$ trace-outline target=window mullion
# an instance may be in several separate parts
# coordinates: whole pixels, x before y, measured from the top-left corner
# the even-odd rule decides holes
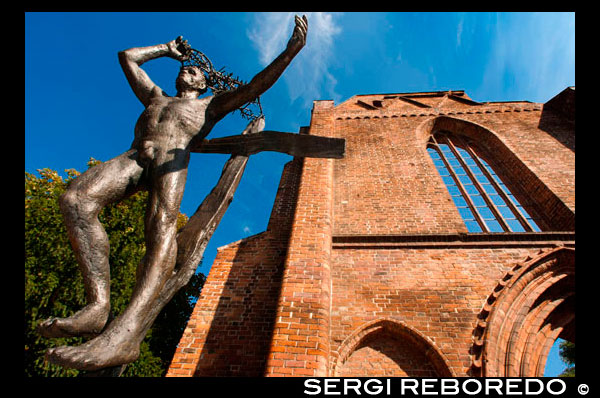
[[[464,143],[465,149],[476,163],[482,172],[490,182],[494,188],[502,198],[518,220],[520,222],[527,232],[532,232],[533,228],[529,224],[518,210],[512,201],[508,197],[504,191],[482,163],[477,155],[470,146],[466,143]]]
[[[476,209],[476,207],[467,193],[462,183],[458,178],[443,152],[440,148],[436,139],[432,136],[431,138],[436,146],[439,154],[447,169],[457,186],[467,204],[469,208],[472,212],[478,224],[479,224],[483,231],[489,232],[489,229]],[[449,144],[449,140],[444,139],[444,144]]]
[[[497,220],[505,231],[510,231],[510,229],[505,221],[496,207],[490,199],[478,180],[472,173],[468,166],[464,161],[462,157],[458,152],[453,144],[451,139],[448,139],[448,145],[455,156],[477,189],[490,210],[491,210]]]

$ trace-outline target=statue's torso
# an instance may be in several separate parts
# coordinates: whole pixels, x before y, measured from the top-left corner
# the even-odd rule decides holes
[[[136,138],[143,140],[151,140],[157,145],[163,147],[182,148],[186,147],[189,143],[202,129],[205,123],[205,116],[206,109],[212,97],[197,99],[185,99],[174,97],[168,97],[160,95],[153,97],[149,105],[140,116],[136,124],[135,131]],[[209,132],[203,132],[205,136]]]

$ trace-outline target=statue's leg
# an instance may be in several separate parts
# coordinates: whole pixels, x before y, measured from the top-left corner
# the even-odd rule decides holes
[[[52,362],[63,366],[85,370],[96,370],[135,361],[139,354],[139,346],[150,326],[147,314],[156,303],[156,298],[167,280],[172,274],[175,264],[177,251],[176,240],[176,224],[186,179],[189,154],[182,151],[167,161],[152,169],[150,175],[152,182],[149,188],[150,194],[146,218],[146,254],[138,269],[135,286],[130,303],[123,313],[113,320],[99,336],[77,347],[59,347],[48,351],[47,358]]]
[[[110,287],[109,244],[107,235],[97,216],[102,208],[108,204],[124,198],[139,190],[143,169],[135,160],[136,151],[130,151],[120,156],[91,168],[71,182],[59,201],[67,232],[82,274],[86,293],[87,305],[68,318],[51,318],[38,325],[38,331],[45,337],[91,336],[99,334],[106,324],[110,309]]]

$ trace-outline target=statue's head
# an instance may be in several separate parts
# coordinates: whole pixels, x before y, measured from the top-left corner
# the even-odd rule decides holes
[[[245,84],[241,79],[232,77],[232,73],[226,73],[224,68],[218,70],[214,69],[212,63],[204,53],[192,48],[186,41],[185,46],[186,57],[183,61],[177,81],[185,79],[182,74],[186,68],[195,68],[197,78],[200,86],[200,75],[203,79],[203,87],[200,95],[210,89],[215,94],[225,91],[233,90]],[[251,120],[256,118],[257,116],[250,108],[250,106],[257,106],[259,111],[258,116],[262,114],[262,107],[258,96],[256,99],[242,106],[238,109],[243,117]],[[179,86],[176,87],[179,91]]]
[[[202,70],[200,67],[192,65],[183,65],[181,67],[175,83],[177,91],[180,92],[190,90],[194,90],[198,91],[202,94],[207,91],[207,84],[206,79]]]

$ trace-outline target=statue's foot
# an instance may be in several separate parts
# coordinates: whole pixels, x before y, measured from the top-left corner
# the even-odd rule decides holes
[[[93,337],[99,335],[106,324],[110,310],[105,306],[95,305],[88,305],[70,317],[66,318],[50,318],[38,324],[37,329],[40,334],[45,337],[51,338],[84,336],[89,337]]]
[[[112,367],[133,362],[139,357],[139,348],[138,339],[129,339],[127,335],[112,333],[105,333],[79,346],[63,346],[49,349],[46,353],[46,359],[50,362],[64,367],[87,371],[93,371],[105,368]]]

